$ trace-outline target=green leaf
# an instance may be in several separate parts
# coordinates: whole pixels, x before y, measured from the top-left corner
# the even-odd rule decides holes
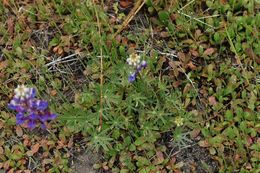
[[[221,40],[220,35],[217,31],[214,35],[214,40],[216,43],[220,43]]]
[[[137,166],[142,167],[142,166],[146,166],[150,164],[150,162],[147,158],[139,156],[136,157],[137,162]]]
[[[23,51],[21,47],[16,47],[15,50],[18,57],[22,57],[23,53]]]
[[[136,146],[133,144],[132,143],[129,147],[130,152],[131,151],[135,151],[136,150]]]
[[[126,53],[125,48],[124,46],[120,45],[119,50],[120,55],[125,56]]]
[[[257,98],[255,94],[253,93],[255,92],[251,92],[250,95],[250,97],[248,103],[248,108],[251,108],[249,109],[254,110],[255,108],[255,104],[257,100]]]
[[[125,146],[129,146],[131,143],[131,138],[132,137],[128,136],[124,139],[124,144]]]
[[[152,0],[146,0],[146,5],[149,7],[151,7],[153,4]]]
[[[171,22],[170,22],[167,27],[170,32],[173,33],[175,30],[175,25]]]
[[[209,144],[211,144],[213,146],[217,146],[218,144],[222,144],[223,140],[224,142],[224,137],[221,133],[221,135],[216,135],[216,136],[212,138],[208,138],[210,139],[208,140]]]
[[[237,136],[236,135],[235,131],[232,127],[228,127],[225,131],[225,134],[230,138],[228,139],[232,139]]]
[[[135,142],[134,144],[137,146],[139,146],[145,143],[146,141],[144,137],[139,137]]]
[[[121,133],[120,132],[118,129],[115,129],[112,134],[112,136],[114,139],[118,139],[119,138]]]
[[[161,22],[166,23],[169,19],[169,15],[170,17],[169,12],[165,11],[159,11],[158,16],[159,14],[159,18]]]
[[[121,168],[120,173],[129,173],[129,170],[127,169],[122,169]]]
[[[49,42],[49,46],[52,47],[58,45],[60,41],[57,37],[55,37]]]
[[[150,169],[147,167],[143,168],[138,172],[141,173],[146,173],[150,172]]]
[[[233,112],[231,110],[227,110],[225,113],[225,119],[228,121],[232,121],[233,119]]]

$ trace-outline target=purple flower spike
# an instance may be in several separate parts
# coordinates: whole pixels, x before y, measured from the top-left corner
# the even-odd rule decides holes
[[[45,129],[44,130],[48,127],[44,124],[45,123],[41,124],[41,129]]]
[[[29,98],[35,98],[36,94],[36,89],[34,88],[29,88],[27,96]]]
[[[23,113],[17,113],[16,116],[16,124],[19,125],[24,123],[26,118],[25,117]]]
[[[30,129],[32,129],[36,127],[36,121],[32,120],[29,120],[27,124],[27,127]]]
[[[23,85],[16,87],[14,98],[12,99],[8,105],[9,108],[18,112],[16,115],[16,121],[17,125],[26,124],[26,126],[30,129],[32,129],[36,127],[38,123],[40,124],[42,129],[46,129],[46,124],[45,124],[47,121],[55,119],[57,115],[50,112],[48,106],[48,102],[43,100],[39,100],[35,98],[36,96],[36,89],[32,88],[28,88]]]
[[[16,99],[12,99],[8,105],[9,109],[14,110],[16,110],[18,105],[18,101],[17,103]]]
[[[130,82],[134,82],[136,79],[137,73],[135,72],[133,73],[128,77],[128,81]]]
[[[34,120],[34,121],[38,119],[38,116],[34,113],[30,113],[32,114],[28,115],[28,117],[30,120]]]
[[[48,102],[46,101],[41,100],[37,100],[36,105],[37,105],[37,109],[40,110],[44,111],[44,110],[48,108]]]
[[[51,113],[49,117],[49,120],[52,120],[56,118],[58,116],[55,114]]]
[[[39,116],[39,120],[43,123],[44,123],[49,120],[49,119],[47,114],[43,114]]]
[[[143,60],[141,63],[141,67],[144,68],[147,66],[147,62]]]
[[[18,112],[25,113],[26,111],[26,109],[22,106],[17,106],[16,112],[17,111]]]
[[[141,61],[141,56],[140,56],[136,54],[132,54],[128,57],[130,58],[127,58],[127,64],[133,68],[134,68],[135,72],[130,74],[128,78],[128,81],[132,83],[133,82],[136,80],[137,74],[139,74],[143,68],[145,68],[147,66],[147,62],[144,60]]]
[[[28,102],[28,106],[31,110],[32,108],[32,110],[37,108],[37,104],[36,100],[32,99],[31,98]]]

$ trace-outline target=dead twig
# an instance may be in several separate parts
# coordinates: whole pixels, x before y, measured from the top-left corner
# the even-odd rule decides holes
[[[120,27],[117,31],[113,36],[114,37],[118,35],[121,31],[125,29],[125,28],[131,21],[137,13],[138,13],[145,3],[146,0],[138,0],[131,11],[130,12]]]

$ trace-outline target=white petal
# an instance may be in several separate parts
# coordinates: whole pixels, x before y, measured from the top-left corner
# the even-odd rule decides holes
[[[13,105],[17,105],[17,102],[15,100],[11,100],[10,104]]]

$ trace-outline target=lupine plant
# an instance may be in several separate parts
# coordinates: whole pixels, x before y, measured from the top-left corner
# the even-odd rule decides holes
[[[128,59],[127,57],[127,64],[131,66],[132,66],[132,67],[134,70],[134,72],[133,72],[129,75],[128,80],[129,82],[133,82],[135,81],[137,76],[140,72],[141,70],[147,66],[147,62],[144,60],[141,61],[141,59],[140,55],[138,55],[134,53],[130,55]]]
[[[39,123],[42,129],[46,129],[46,124],[48,120],[52,120],[56,118],[58,116],[57,115],[50,112],[48,106],[48,102],[44,100],[40,100],[35,98],[36,96],[36,89],[34,88],[29,88],[23,85],[18,85],[18,86],[14,91],[15,94],[13,98],[8,105],[9,108],[13,110],[17,111],[16,118],[16,124],[19,125],[24,124],[30,129],[31,129],[35,128]]]

